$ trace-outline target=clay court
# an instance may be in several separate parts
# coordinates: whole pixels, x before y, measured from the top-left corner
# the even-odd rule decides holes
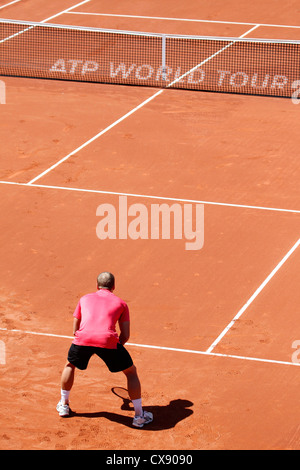
[[[300,106],[289,98],[124,85],[0,76],[5,85],[6,99],[0,106],[1,167],[0,180],[1,199],[0,380],[0,448],[4,450],[205,450],[300,449],[299,393],[300,333],[299,325],[300,219],[299,190]],[[297,0],[209,2],[148,1],[66,0],[46,2],[36,0],[0,1],[0,17],[6,19],[167,34],[300,40],[300,12]],[[107,269],[116,275],[116,294],[129,304],[132,333],[127,347],[137,366],[142,385],[144,408],[154,413],[154,422],[141,430],[132,428],[133,407],[111,392],[113,387],[126,387],[124,374],[111,374],[95,355],[84,373],[77,371],[71,397],[72,417],[60,419],[55,408],[60,396],[60,377],[72,339],[72,315],[80,296],[96,289],[96,276]],[[128,205],[139,203],[149,209],[153,203],[204,205],[204,246],[198,250],[186,250],[183,239],[99,239],[95,231],[100,218],[95,214],[101,203],[118,207],[120,196],[126,196]]]

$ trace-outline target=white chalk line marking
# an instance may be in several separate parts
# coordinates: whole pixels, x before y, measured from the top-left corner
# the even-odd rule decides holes
[[[269,363],[300,366],[300,364],[291,362],[234,355],[217,353],[211,352],[214,348],[224,336],[234,323],[244,312],[284,263],[300,244],[300,238],[296,243],[243,307],[210,347],[205,351],[192,350],[150,345],[131,343],[127,343],[128,346],[156,349],[212,356],[232,358]],[[31,185],[35,187],[60,189],[111,194],[125,194],[120,193],[72,188],[42,185],[33,185],[34,181],[43,176],[56,167],[72,155],[80,150],[132,114],[165,90],[160,90],[135,108],[82,145],[45,171],[26,184],[0,181],[3,184],[14,184],[24,186]],[[142,18],[163,20],[182,21],[199,22],[247,25],[255,26],[239,37],[242,38],[260,26],[278,27],[287,28],[300,28],[299,26],[264,24],[206,20],[185,19],[160,17],[154,17],[126,15],[103,14],[80,12],[72,12],[71,10],[84,4],[91,0],[86,0],[41,21],[43,23],[64,14],[84,14],[104,16],[113,16],[135,18]],[[253,206],[209,202],[151,196],[127,194],[131,196],[182,201],[200,202],[210,204],[249,208],[256,209],[270,210],[299,213],[300,211]],[[0,328],[1,331],[14,332],[25,334],[71,339],[74,337],[69,336],[20,330],[14,329]],[[2,9],[21,0],[15,0],[0,7]],[[205,60],[204,63],[212,58],[229,46],[228,44],[226,47],[216,53],[211,57]],[[26,31],[31,28],[29,28],[1,41],[2,42]],[[197,68],[202,65],[202,63],[194,67]]]
[[[141,103],[130,111],[114,122],[101,131],[93,137],[74,150],[54,164],[50,167],[34,178],[26,184],[30,185],[47,174],[51,171],[56,168],[64,162],[94,141],[100,137],[130,116],[155,98],[163,92],[163,90],[159,90],[159,91]]]
[[[45,189],[62,190],[64,191],[79,192],[95,194],[101,194],[117,196],[125,196],[138,198],[171,201],[185,203],[203,204],[230,207],[242,208],[246,209],[259,210],[280,212],[287,213],[300,214],[300,210],[287,209],[281,208],[276,208],[264,206],[257,206],[229,203],[206,201],[202,200],[188,199],[169,197],[150,195],[109,191],[79,188],[59,186],[52,185],[34,184],[23,183],[8,181],[0,181],[0,184],[9,185],[14,185],[22,187],[27,187]]]
[[[139,19],[162,20],[168,21],[189,22],[201,23],[222,24],[243,25],[248,26],[252,25],[254,26],[258,23],[242,22],[226,21],[216,20],[194,19],[185,18],[163,17],[145,16],[135,15],[117,14],[101,13],[79,12],[75,12],[71,11],[67,14],[88,15],[92,16],[113,17],[128,18]],[[288,28],[295,28],[299,30],[300,26],[290,25],[266,24],[259,24],[265,27]]]
[[[1,9],[5,8],[13,4],[20,2],[22,0],[16,0],[12,1],[4,5],[0,6],[0,10]]]
[[[43,20],[39,23],[45,23],[52,19],[53,19],[66,13],[68,13],[73,9],[86,3],[92,0],[85,0],[82,2],[78,3],[75,5],[54,15]],[[36,25],[33,25],[7,37],[2,39],[0,42],[0,44],[5,42],[18,36],[36,27]]]
[[[72,12],[72,10],[82,5],[90,2],[92,0],[85,0],[72,6],[56,14],[49,17],[48,18],[41,21],[43,23],[47,22],[55,18],[64,14],[67,14]]]
[[[268,359],[252,357],[218,353],[203,351],[187,349],[176,348],[153,345],[140,344],[127,342],[126,345],[127,346],[150,349],[161,350],[184,353],[199,355],[236,359],[256,362],[276,364],[284,365],[288,365],[299,366],[300,363]],[[10,333],[16,333],[49,337],[68,339],[73,340],[75,336],[71,336],[55,334],[39,332],[19,330],[20,329],[14,329],[0,328],[0,331],[4,331]]]
[[[174,84],[180,81],[188,75],[204,65],[208,62],[227,49],[236,43],[238,40],[243,38],[261,25],[257,24],[245,33],[240,36],[237,39],[232,41],[212,55],[204,60],[182,75],[170,83],[167,87],[167,88],[171,88]]]
[[[253,302],[260,293],[270,281],[292,254],[297,249],[300,244],[300,237],[294,245],[277,265],[254,293],[239,311],[233,319],[206,351],[210,354],[212,351],[221,340],[232,327],[235,323],[242,315]]]
[[[241,35],[240,37],[212,55],[199,64],[198,64],[190,70],[182,75],[171,83],[167,87],[156,92],[154,94],[127,113],[101,131],[77,148],[61,159],[53,165],[29,181],[28,185],[34,183],[41,178],[46,175],[53,170],[73,156],[88,145],[93,142],[120,123],[150,102],[165,91],[165,89],[169,88],[186,76],[210,60],[233,44],[239,39],[243,38],[252,31],[260,25],[256,25]]]

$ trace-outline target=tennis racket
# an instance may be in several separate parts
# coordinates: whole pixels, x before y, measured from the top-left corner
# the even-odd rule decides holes
[[[126,388],[120,387],[113,387],[111,390],[113,394],[122,399],[123,401],[123,405],[122,403],[121,409],[129,410],[133,408],[130,407],[131,401],[129,397],[128,391]]]

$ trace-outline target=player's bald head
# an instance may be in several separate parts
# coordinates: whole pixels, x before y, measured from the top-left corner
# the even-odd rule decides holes
[[[103,272],[99,274],[97,278],[97,284],[99,289],[102,288],[111,290],[114,289],[115,285],[115,279],[113,274],[109,272]]]

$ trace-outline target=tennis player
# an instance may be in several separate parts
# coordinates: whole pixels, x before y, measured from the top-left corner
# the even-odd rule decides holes
[[[104,272],[97,277],[97,291],[82,297],[79,301],[74,313],[73,333],[75,337],[68,352],[67,362],[62,373],[61,382],[61,398],[57,406],[57,411],[62,418],[70,415],[69,398],[70,392],[74,382],[75,368],[85,370],[92,355],[96,354],[104,361],[110,371],[114,373],[122,371],[126,375],[129,396],[134,406],[135,414],[132,425],[140,428],[153,421],[153,414],[142,409],[141,387],[136,368],[129,353],[123,345],[129,340],[130,326],[129,310],[127,304],[113,293],[115,286],[115,279],[112,273]],[[120,329],[120,337],[116,331],[117,322]]]

